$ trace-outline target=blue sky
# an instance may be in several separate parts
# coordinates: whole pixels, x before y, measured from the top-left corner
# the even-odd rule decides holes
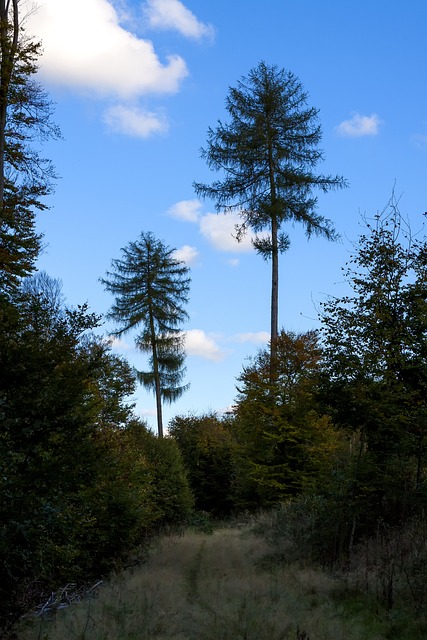
[[[234,401],[236,379],[247,359],[268,341],[270,301],[270,266],[252,251],[249,239],[240,245],[231,238],[235,220],[215,212],[212,202],[197,202],[192,182],[210,182],[215,178],[199,155],[209,127],[228,118],[224,108],[227,90],[261,61],[288,69],[298,76],[309,96],[309,104],[320,110],[325,160],[318,172],[344,175],[350,188],[319,197],[319,212],[332,220],[343,241],[333,244],[318,238],[307,241],[301,228],[290,226],[291,249],[281,257],[280,273],[279,324],[289,330],[302,331],[318,327],[317,308],[327,295],[339,295],[343,290],[341,270],[361,230],[361,214],[371,215],[385,207],[394,185],[402,213],[409,217],[414,231],[420,230],[426,203],[427,134],[426,49],[427,4],[422,0],[408,2],[313,0],[217,0],[210,2],[199,0],[38,0],[39,8],[26,19],[26,31],[42,40],[44,49],[38,78],[56,104],[54,121],[61,127],[64,140],[45,144],[44,154],[52,160],[61,177],[48,203],[52,209],[39,216],[38,226],[47,245],[37,267],[62,280],[67,303],[72,306],[88,301],[91,310],[103,315],[113,302],[99,281],[128,242],[136,240],[141,232],[151,231],[190,264],[192,277],[187,332],[187,380],[192,387],[177,403],[165,408],[166,423],[173,415],[226,409]],[[135,397],[138,412],[154,427],[155,401],[140,387]],[[144,357],[133,349],[130,335],[114,347],[140,369],[145,367]],[[22,9],[33,6],[33,0],[21,0]],[[113,327],[105,323],[103,332]]]

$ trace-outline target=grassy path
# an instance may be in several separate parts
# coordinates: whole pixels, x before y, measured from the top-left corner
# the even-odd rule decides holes
[[[364,611],[355,611],[351,617],[344,615],[343,605],[336,604],[340,586],[331,578],[314,570],[279,566],[268,559],[269,549],[263,540],[247,531],[229,528],[217,531],[212,535],[188,533],[181,537],[165,537],[154,549],[147,564],[125,573],[101,589],[97,599],[80,603],[58,613],[54,621],[39,621],[30,628],[21,630],[18,637],[23,640],[305,640],[380,640],[384,638],[372,617],[368,620]]]

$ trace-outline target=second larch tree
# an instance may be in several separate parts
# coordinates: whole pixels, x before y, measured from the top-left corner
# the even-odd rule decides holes
[[[184,307],[188,300],[190,280],[188,267],[182,262],[174,258],[174,250],[162,243],[150,233],[142,233],[137,242],[130,242],[122,251],[122,258],[112,260],[113,272],[107,272],[107,277],[101,280],[107,290],[117,297],[106,317],[113,320],[120,326],[112,335],[120,336],[134,329],[139,329],[135,339],[136,348],[149,355],[149,371],[137,372],[138,380],[148,389],[155,392],[156,400],[158,433],[159,437],[163,437],[162,401],[172,402],[178,399],[190,385],[182,385],[185,369],[184,335],[182,331],[182,323],[189,317]]]

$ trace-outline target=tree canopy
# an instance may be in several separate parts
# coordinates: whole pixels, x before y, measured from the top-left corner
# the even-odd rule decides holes
[[[218,211],[238,211],[241,221],[237,229],[237,238],[251,228],[257,235],[253,243],[257,251],[266,259],[272,259],[271,312],[271,365],[274,369],[277,349],[278,329],[278,255],[289,247],[289,236],[281,230],[285,223],[295,221],[303,224],[309,237],[314,234],[332,240],[337,237],[332,222],[317,212],[317,199],[313,192],[317,188],[324,192],[345,186],[345,180],[340,176],[321,175],[314,171],[324,156],[318,146],[321,139],[321,129],[318,119],[318,110],[307,106],[308,97],[297,77],[289,71],[262,62],[238,82],[237,86],[229,89],[225,105],[231,120],[227,123],[218,122],[216,129],[209,128],[206,148],[202,149],[202,155],[210,169],[225,175],[211,184],[194,183],[197,195],[214,200]]]
[[[317,333],[313,331],[299,334],[281,331],[278,338],[277,375],[272,383],[270,377],[270,352],[262,348],[251,363],[245,367],[238,379],[238,395],[235,402],[233,430],[239,446],[240,456],[236,485],[237,499],[242,507],[249,507],[276,504],[313,486],[327,463],[327,459],[334,448],[334,433],[327,415],[322,413],[317,405],[316,397],[321,357],[321,350]]]
[[[375,502],[371,510],[383,518],[400,518],[409,504],[408,496],[419,490],[424,481],[427,430],[426,413],[427,371],[426,365],[427,347],[427,247],[425,238],[413,237],[409,225],[400,213],[397,200],[394,195],[385,209],[366,222],[366,231],[360,238],[354,254],[343,271],[351,289],[350,295],[327,300],[323,306],[322,329],[324,348],[324,374],[323,393],[327,408],[336,425],[359,435],[360,441],[359,467],[356,473],[356,481],[365,500],[360,509],[367,513],[366,495]]]

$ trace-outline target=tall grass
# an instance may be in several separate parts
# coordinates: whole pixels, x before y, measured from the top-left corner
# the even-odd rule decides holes
[[[356,607],[350,614],[346,601],[346,589],[339,581],[323,572],[296,564],[281,564],[273,559],[272,550],[264,538],[254,534],[249,527],[221,529],[211,534],[189,532],[182,536],[167,536],[152,550],[148,563],[117,576],[101,589],[96,599],[84,601],[60,611],[51,619],[28,619],[18,630],[19,640],[289,640],[386,640],[388,626],[364,606]]]

